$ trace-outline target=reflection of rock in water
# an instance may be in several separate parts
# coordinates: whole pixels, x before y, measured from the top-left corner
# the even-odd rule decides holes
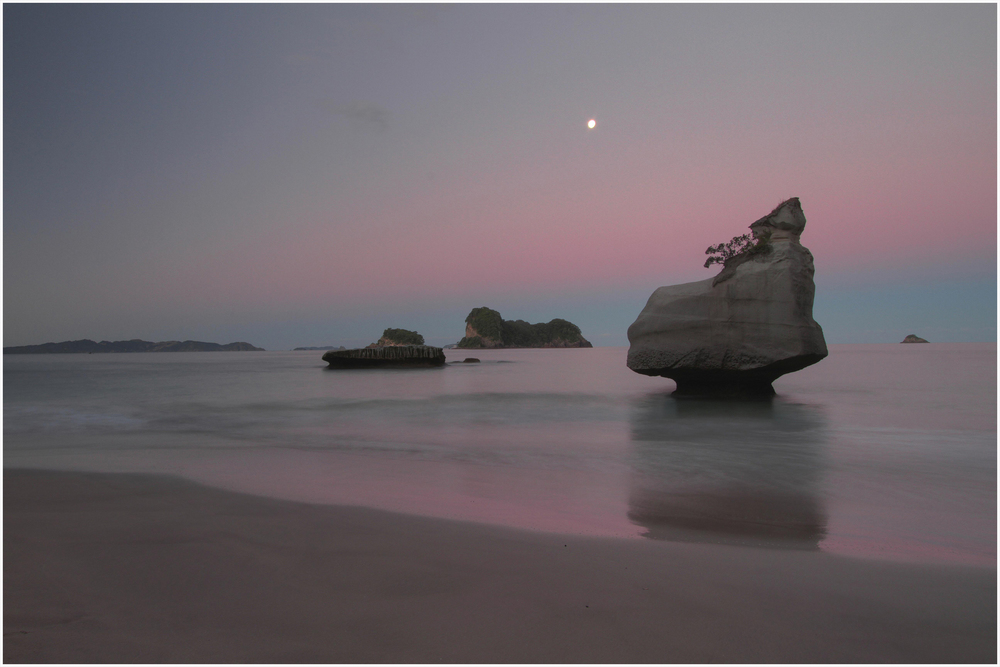
[[[822,478],[825,420],[816,408],[781,401],[747,402],[680,400],[661,394],[643,397],[634,404],[631,425],[633,475],[629,501],[629,519],[647,529],[646,537],[682,541],[719,542],[780,546],[815,549],[826,531],[826,518],[818,486]]]

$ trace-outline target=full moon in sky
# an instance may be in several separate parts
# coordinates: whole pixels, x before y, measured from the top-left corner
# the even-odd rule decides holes
[[[596,120],[594,119],[590,119],[587,123],[588,130],[589,129],[594,129],[596,126]]]

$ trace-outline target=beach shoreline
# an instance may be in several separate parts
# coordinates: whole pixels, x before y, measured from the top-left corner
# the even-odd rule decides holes
[[[996,569],[865,561],[822,553],[547,534],[353,507],[313,505],[221,491],[169,476],[4,469],[4,662],[13,662],[915,662],[996,662]]]

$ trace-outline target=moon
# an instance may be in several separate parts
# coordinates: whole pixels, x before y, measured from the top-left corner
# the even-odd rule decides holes
[[[587,123],[588,130],[589,129],[594,129],[596,126],[596,120],[594,119],[590,119]]]

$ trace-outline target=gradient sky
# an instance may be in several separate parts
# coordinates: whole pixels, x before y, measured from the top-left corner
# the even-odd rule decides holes
[[[657,286],[709,278],[718,270],[703,268],[705,247],[739,234],[786,197],[799,196],[809,223],[801,239],[817,259],[815,315],[830,343],[897,342],[912,332],[934,341],[995,341],[997,317],[997,5],[4,5],[4,341],[9,346],[73,339],[246,341],[269,349],[372,343],[386,327],[416,329],[433,345],[458,341],[469,309],[486,304],[510,319],[573,321],[595,345],[627,345],[626,330]]]

